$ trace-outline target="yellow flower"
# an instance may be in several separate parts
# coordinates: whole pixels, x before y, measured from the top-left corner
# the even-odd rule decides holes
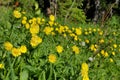
[[[58,53],[61,53],[63,51],[63,47],[59,45],[56,47]]]
[[[105,52],[104,55],[106,57],[108,57],[109,56],[107,52]]]
[[[25,25],[26,29],[29,29],[30,26],[29,23],[26,23]]]
[[[74,36],[74,40],[77,41],[78,39],[78,37],[76,36]]]
[[[27,23],[26,20],[22,20],[22,23],[23,25]]]
[[[30,33],[35,34],[39,33],[39,25],[37,24],[31,24],[30,31]]]
[[[36,47],[38,45],[42,42],[42,39],[36,35],[33,35],[30,41],[30,43],[32,47]]]
[[[72,47],[73,52],[75,52],[75,54],[79,54],[79,52],[80,52],[78,47],[75,45]]]
[[[110,58],[110,62],[113,62],[113,60],[114,59]]]
[[[54,63],[56,62],[56,56],[53,54],[51,54],[48,56],[49,62]]]
[[[38,17],[37,19],[37,23],[40,24],[41,24],[41,18]]]
[[[104,43],[104,39],[102,39],[98,41],[100,42],[98,43]]]
[[[13,45],[9,42],[8,41],[4,43],[4,46],[6,50],[10,51],[13,47]]]
[[[99,31],[99,35],[103,35],[103,31]]]
[[[19,11],[15,10],[14,9],[13,14],[15,18],[20,18],[21,17],[21,13]]]
[[[87,76],[82,78],[84,79],[82,80],[89,80],[89,77]]]
[[[94,27],[93,31],[96,32],[96,29]]]
[[[117,48],[117,44],[114,44],[113,47],[116,48]]]
[[[83,70],[87,72],[88,72],[89,68],[87,63],[82,63],[81,67],[82,69]]]
[[[85,35],[88,35],[88,32],[86,30]]]
[[[115,54],[115,52],[112,52],[113,57]]]
[[[12,50],[12,54],[15,58],[16,57],[21,55],[21,53],[20,49],[16,48],[13,48]]]
[[[87,63],[82,63],[81,68],[81,74],[83,78],[83,80],[89,80],[88,73],[89,68]]]
[[[21,53],[26,53],[27,51],[27,47],[24,45],[23,44],[20,48]]]
[[[53,28],[51,27],[45,27],[45,29],[43,30],[47,36],[48,35],[52,33],[51,32],[53,31]]]
[[[50,15],[49,17],[50,21],[54,21],[55,19],[54,15]]]
[[[76,32],[77,35],[81,35],[82,33],[82,32],[81,28],[76,28],[75,34]]]
[[[103,50],[101,50],[101,54],[104,55],[105,53],[105,51]]]
[[[50,21],[48,22],[50,26],[53,26],[54,22],[52,21]]]
[[[93,44],[90,46],[91,51],[93,51],[95,47]]]
[[[85,41],[88,45],[89,41],[87,38]]]
[[[25,16],[24,15],[23,20],[27,20],[27,17]]]
[[[4,64],[1,63],[0,65],[0,69],[3,69],[4,68]]]

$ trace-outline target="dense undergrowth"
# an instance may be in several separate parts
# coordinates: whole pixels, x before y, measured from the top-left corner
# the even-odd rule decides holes
[[[79,23],[70,23],[64,24],[59,17],[56,21],[54,16],[52,14],[49,18],[45,18],[42,14],[40,15],[30,14],[21,9],[13,9],[10,7],[7,8],[3,6],[4,7],[0,7],[1,12],[0,13],[1,16],[0,21],[0,75],[0,79],[3,80],[119,80],[120,78],[120,44],[120,29],[119,22],[120,20],[118,16],[114,16],[102,27],[89,23],[83,23],[85,24]]]

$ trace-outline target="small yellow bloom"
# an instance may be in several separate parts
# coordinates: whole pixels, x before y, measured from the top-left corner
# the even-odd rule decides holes
[[[63,49],[63,47],[59,45],[56,47],[58,53],[62,53]]]
[[[79,49],[75,44],[72,48],[73,52],[75,52],[75,54],[79,54],[80,50]]]
[[[94,27],[93,31],[96,32],[96,29]]]
[[[112,52],[113,57],[115,54],[115,52]]]
[[[10,51],[13,47],[13,45],[9,42],[8,41],[4,43],[4,46],[6,50]]]
[[[113,47],[116,48],[117,48],[117,44],[113,44]]]
[[[94,51],[95,46],[92,44],[90,47],[91,51]]]
[[[20,18],[21,17],[21,13],[19,11],[15,10],[14,9],[13,14],[15,18]]]
[[[77,41],[78,39],[78,37],[76,36],[74,36],[74,40]]]
[[[113,62],[113,60],[114,59],[110,58],[110,62]]]
[[[75,33],[78,35],[81,35],[82,33],[82,32],[81,28],[76,28],[75,31],[76,29]]]
[[[3,69],[4,68],[4,64],[1,63],[0,65],[0,69]]]
[[[109,56],[107,52],[105,52],[104,55],[106,57],[108,57]]]
[[[53,54],[51,54],[48,56],[49,62],[54,63],[56,62],[56,56]]]
[[[23,20],[27,20],[27,17],[25,16],[24,15]]]
[[[37,19],[37,23],[40,24],[41,24],[41,18],[38,17]]]
[[[49,16],[50,21],[54,21],[55,19],[56,18],[52,15]]]
[[[26,23],[25,25],[26,29],[29,29],[30,27],[29,23]]]
[[[50,21],[48,22],[50,26],[53,26],[54,22],[52,21]]]
[[[88,32],[86,30],[85,35],[88,35]]]
[[[24,45],[23,44],[20,48],[21,53],[26,53],[27,51],[27,47]]]
[[[103,31],[101,31],[100,30],[99,35],[103,35]]]
[[[102,39],[98,41],[100,42],[98,43],[102,43],[100,44],[104,43],[104,39]]]
[[[26,20],[22,20],[22,23],[23,25],[27,23]]]
[[[85,41],[88,45],[89,41],[87,38]]]
[[[17,57],[21,55],[21,53],[20,49],[16,48],[13,48],[12,51],[12,55],[15,57]]]

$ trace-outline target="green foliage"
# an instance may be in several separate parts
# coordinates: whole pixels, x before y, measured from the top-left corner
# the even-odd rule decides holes
[[[59,21],[59,24],[57,21],[53,21],[53,25],[51,27],[51,21],[46,19],[42,17],[38,17],[34,12],[30,15],[29,16],[29,10],[26,14],[22,14],[22,9],[20,10],[22,15],[19,19],[14,17],[12,8],[8,9],[5,7],[0,7],[1,12],[0,13],[1,16],[0,23],[0,64],[4,64],[4,65],[3,69],[0,65],[0,80],[81,80],[83,79],[81,75],[81,65],[84,61],[85,62],[89,65],[88,77],[89,75],[90,80],[118,80],[120,79],[119,75],[120,75],[120,43],[120,33],[119,23],[120,19],[116,16],[112,17],[106,24],[107,27],[101,28],[100,29],[99,25],[89,24],[84,23],[84,24],[76,24],[73,22],[69,22],[69,24],[62,25],[64,21]],[[6,50],[4,45],[2,44],[7,41],[8,41],[12,43],[13,47],[19,48],[22,45],[26,45],[27,49],[27,52],[20,55],[16,57],[14,57],[11,51]],[[32,47],[30,43],[31,39],[30,38],[35,35],[36,35],[42,38],[42,43],[37,45],[36,47]],[[31,34],[30,29],[32,25],[29,20],[32,20],[36,22],[37,25],[39,23],[40,32],[36,34]],[[69,19],[74,20],[73,18],[78,16],[79,14],[83,19],[84,17],[85,16],[82,17],[83,13],[79,12],[79,9],[73,6],[72,10],[69,15],[72,16],[71,18],[68,16]],[[51,53],[55,55],[56,57],[56,61],[55,63],[51,63],[48,58],[48,57]],[[27,17],[27,18],[26,22],[30,24],[30,28],[28,30],[25,25],[26,24],[22,24],[23,17]],[[57,45],[62,45],[63,49],[62,53],[58,53],[56,49]],[[80,50],[78,55],[72,49],[73,44],[74,45],[78,46],[79,50]],[[49,32],[50,29],[45,30],[46,27],[49,27],[53,29],[50,34],[47,35],[46,32]],[[101,49],[108,53],[108,57],[107,55],[101,53]],[[68,9],[72,3],[72,0],[70,4],[69,2]],[[40,19],[40,23],[35,21],[39,19],[38,18]],[[101,40],[102,38],[104,42],[100,42]],[[10,22],[7,25],[6,22]],[[111,53],[115,51],[115,54]],[[111,58],[114,61],[110,61]],[[80,34],[78,36],[78,33],[82,33]],[[80,21],[83,23],[82,20]],[[116,46],[117,44],[117,47],[113,47]],[[90,46],[93,45],[93,47]],[[37,10],[37,5],[36,8]],[[76,14],[78,15],[73,15]]]
[[[58,13],[57,11],[58,15],[57,13],[58,17],[65,17],[65,21],[72,21],[77,22],[84,23],[86,19],[84,12],[81,8],[83,4],[82,3],[83,0],[78,1],[74,0],[67,0],[63,1],[65,0],[62,0],[58,1]]]

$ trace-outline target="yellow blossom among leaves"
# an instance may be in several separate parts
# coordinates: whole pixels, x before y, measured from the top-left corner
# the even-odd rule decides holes
[[[47,36],[48,35],[52,33],[51,32],[53,31],[53,28],[51,27],[45,27],[45,29],[43,30]]]
[[[6,50],[10,51],[13,47],[13,45],[9,42],[8,41],[4,43],[4,46]]]
[[[48,56],[49,62],[54,63],[56,62],[56,56],[53,54],[51,54]]]
[[[3,69],[4,68],[4,64],[1,63],[0,65],[0,69]]]
[[[17,57],[21,55],[21,52],[19,48],[13,48],[12,51],[12,55],[15,57]]]
[[[50,21],[54,21],[55,19],[54,15],[50,15],[49,17]]]
[[[117,44],[113,44],[113,47],[116,48],[117,48]]]
[[[26,20],[22,20],[22,23],[23,25],[27,23]]]
[[[76,32],[77,35],[81,35],[82,33],[82,32],[81,28],[76,28],[75,34]]]
[[[63,47],[59,45],[56,47],[58,53],[61,53],[63,51]]]
[[[73,52],[75,52],[75,54],[79,54],[80,50],[79,49],[75,44],[72,48]]]
[[[42,42],[42,38],[38,37],[40,36],[34,35],[33,35],[30,41],[30,43],[32,47],[36,47],[38,45]]]
[[[24,45],[23,44],[20,48],[21,53],[26,53],[27,51],[27,47]]]
[[[15,18],[20,18],[21,17],[21,13],[19,11],[15,10],[14,10],[13,14]]]
[[[81,74],[83,78],[83,80],[89,80],[88,73],[89,68],[87,63],[82,63],[81,68]]]
[[[30,26],[29,23],[26,23],[25,25],[26,29],[29,29]]]
[[[33,24],[35,23],[31,24],[30,31],[30,33],[35,34],[39,33],[39,25],[37,24]]]

